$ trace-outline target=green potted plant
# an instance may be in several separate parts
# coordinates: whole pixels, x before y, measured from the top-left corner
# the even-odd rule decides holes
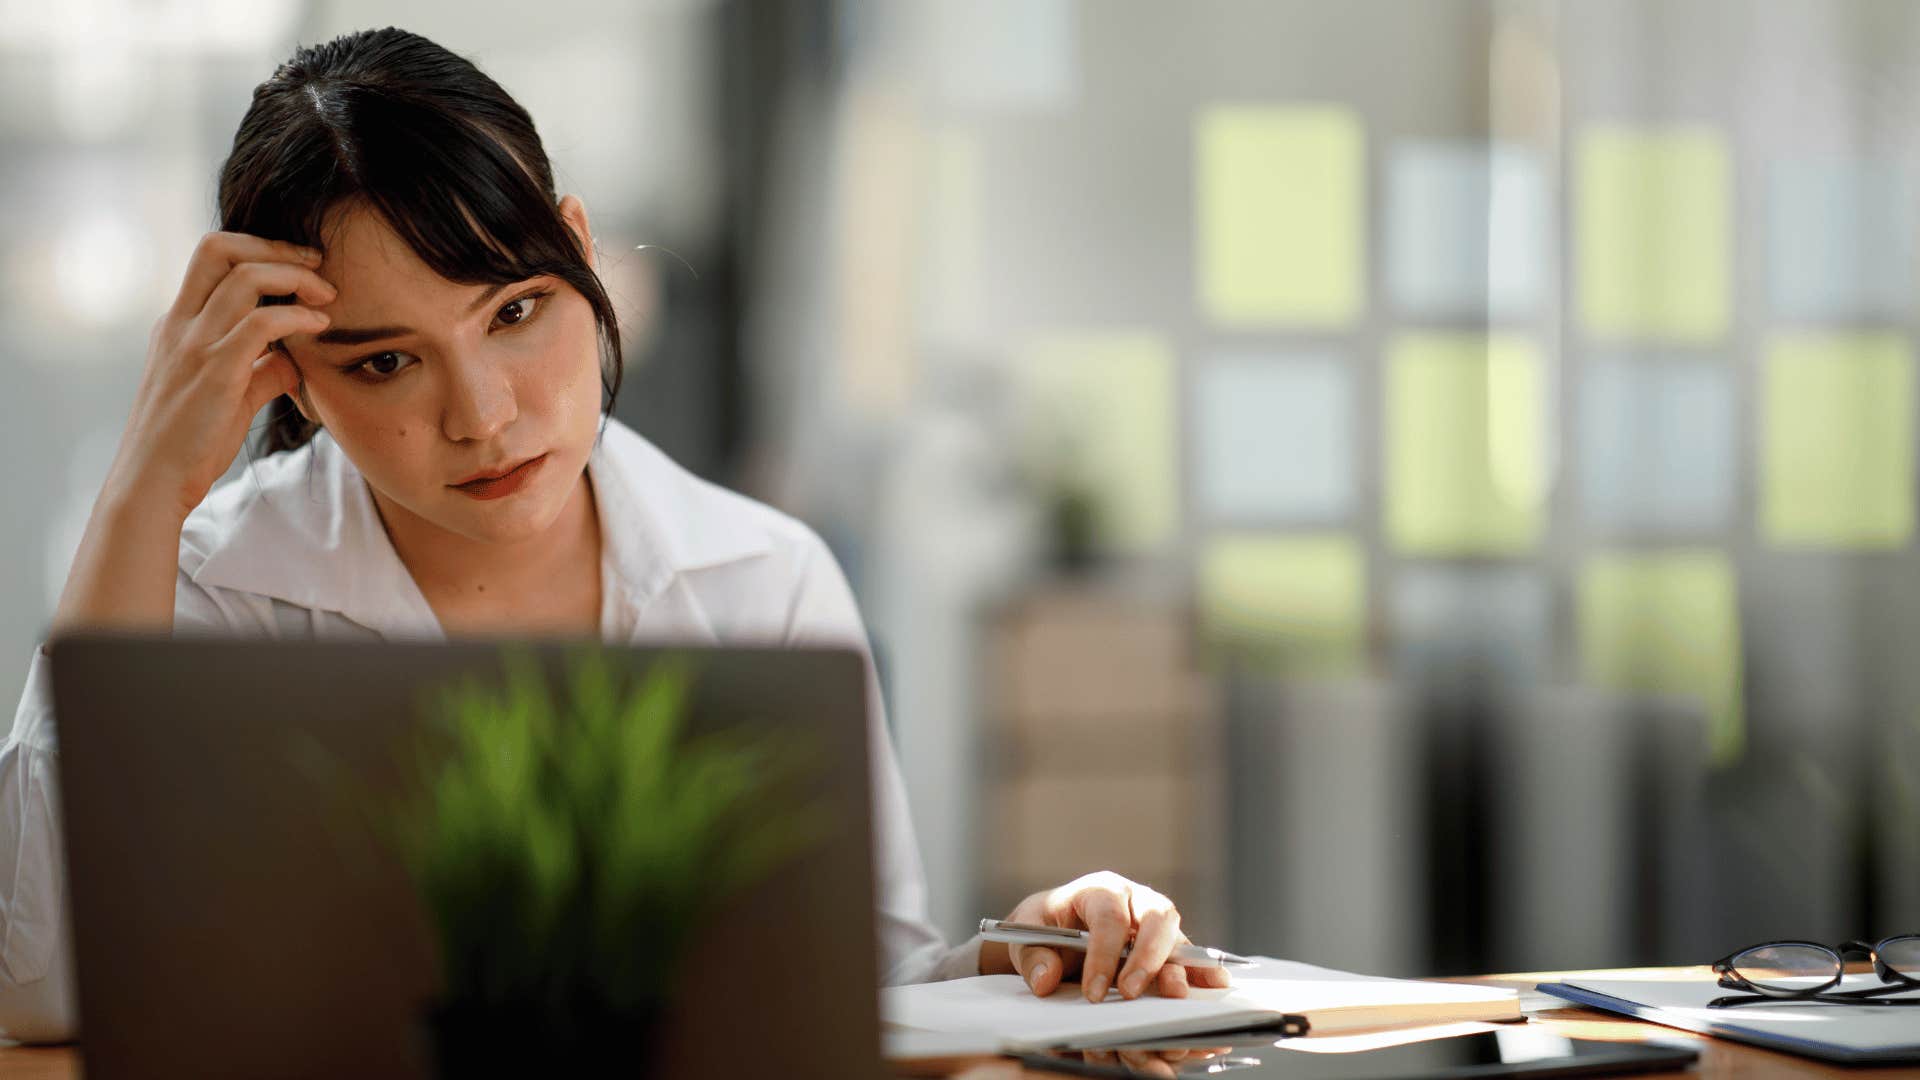
[[[597,649],[573,655],[565,694],[552,692],[531,654],[507,651],[500,684],[470,678],[438,695],[417,800],[403,809],[396,835],[436,938],[443,992],[427,1011],[426,1030],[436,1070],[443,1077],[494,1075],[508,1069],[546,1073],[619,1061],[632,1071],[672,996],[676,969],[709,913],[825,836],[825,808],[795,801],[789,790],[808,760],[803,749],[744,732],[687,733],[685,721],[692,668],[684,661],[657,661],[642,679],[620,670]]]

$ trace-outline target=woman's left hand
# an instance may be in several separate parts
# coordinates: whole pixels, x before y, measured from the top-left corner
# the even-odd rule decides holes
[[[1069,976],[1078,973],[1085,997],[1094,1003],[1104,1000],[1110,987],[1117,986],[1124,997],[1135,999],[1152,987],[1165,997],[1185,997],[1190,985],[1221,988],[1230,984],[1225,968],[1187,966],[1167,963],[1173,947],[1189,941],[1181,931],[1179,912],[1165,894],[1116,874],[1102,871],[1027,897],[1009,913],[1006,920],[1089,930],[1089,948],[1084,951],[983,941],[979,966],[983,974],[1019,973],[1036,996],[1047,997]],[[1123,968],[1120,962],[1121,948],[1131,941],[1133,946]]]

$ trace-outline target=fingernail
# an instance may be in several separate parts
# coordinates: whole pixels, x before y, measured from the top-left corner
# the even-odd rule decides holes
[[[1094,977],[1088,988],[1090,998],[1095,1001],[1099,1001],[1105,997],[1109,986],[1107,976],[1099,975]]]
[[[303,248],[301,254],[305,260],[316,265],[323,261],[323,255],[320,251],[309,248]]]
[[[1028,975],[1028,982],[1031,989],[1037,991],[1041,980],[1048,974],[1049,966],[1042,961],[1031,968]]]
[[[1128,997],[1138,997],[1144,989],[1147,979],[1147,973],[1143,970],[1137,970],[1123,980],[1123,988]]]

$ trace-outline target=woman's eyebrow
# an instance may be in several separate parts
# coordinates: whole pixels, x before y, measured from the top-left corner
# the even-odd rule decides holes
[[[383,326],[367,328],[330,327],[315,335],[315,342],[322,345],[359,345],[391,338],[403,337],[416,332],[412,328],[401,326]],[[485,290],[468,308],[466,314],[472,315],[511,283],[499,283]]]

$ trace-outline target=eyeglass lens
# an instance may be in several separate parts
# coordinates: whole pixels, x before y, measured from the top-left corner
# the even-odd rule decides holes
[[[1785,991],[1803,991],[1818,987],[1837,978],[1842,970],[1842,958],[1833,950],[1819,946],[1799,944],[1776,944],[1749,949],[1737,955],[1730,966],[1737,975],[1756,987]]]
[[[1880,945],[1878,951],[1882,960],[1890,969],[1909,978],[1920,979],[1920,935],[1909,935],[1888,940]]]

